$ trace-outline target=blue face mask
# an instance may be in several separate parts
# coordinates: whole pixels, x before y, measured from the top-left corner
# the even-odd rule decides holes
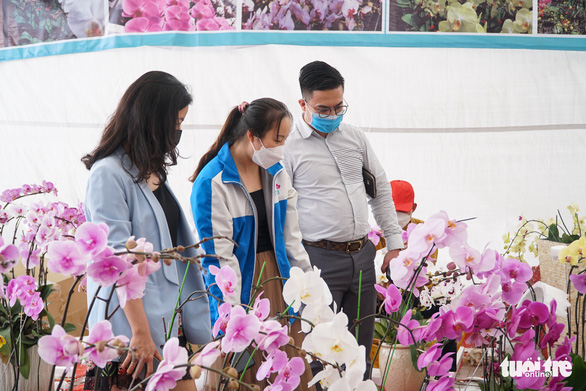
[[[338,128],[342,121],[344,115],[331,115],[327,117],[323,118],[319,117],[318,113],[311,113],[312,117],[312,121],[311,126],[317,130],[324,133],[330,133],[334,131]]]

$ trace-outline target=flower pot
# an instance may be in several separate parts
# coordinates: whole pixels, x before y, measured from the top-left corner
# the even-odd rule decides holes
[[[49,389],[52,366],[40,359],[38,352],[38,346],[35,345],[28,350],[31,366],[29,378],[25,379],[21,374],[18,379],[18,391],[32,391],[47,390]],[[14,367],[9,361],[6,365],[0,360],[0,390],[12,390],[15,384]]]
[[[383,343],[380,349],[378,362],[382,380],[384,380],[385,372],[384,368],[388,368],[388,372],[384,386],[385,390],[419,391],[425,376],[425,372],[419,372],[414,368],[411,357],[411,351],[409,347],[404,347],[400,345],[395,345],[391,361],[389,357],[393,349],[393,345]]]

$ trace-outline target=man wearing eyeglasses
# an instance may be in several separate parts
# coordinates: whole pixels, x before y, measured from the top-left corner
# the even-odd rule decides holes
[[[382,228],[387,244],[388,251],[384,258],[382,269],[383,273],[402,248],[401,228],[398,224],[390,185],[383,169],[363,131],[356,127],[342,122],[349,105],[344,101],[344,79],[336,69],[321,61],[314,61],[301,68],[299,79],[302,97],[299,101],[302,113],[286,143],[284,165],[298,194],[298,213],[303,242],[313,264],[321,269],[321,275],[330,288],[337,310],[343,310],[348,317],[350,328],[356,318],[360,299],[360,319],[376,312],[376,301],[374,260],[376,251],[374,245],[368,239],[369,226],[368,202],[378,225]],[[367,377],[370,371],[370,351],[373,339],[374,318],[370,318],[358,326],[358,343],[366,347]]]

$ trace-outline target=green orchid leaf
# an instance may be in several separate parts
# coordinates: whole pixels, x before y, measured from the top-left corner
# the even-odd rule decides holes
[[[571,375],[567,378],[565,380],[566,385],[572,388],[573,391],[586,391],[586,365],[584,362],[583,358],[578,355],[574,354],[569,354],[572,358],[572,371]]]
[[[48,297],[53,291],[53,284],[49,284],[47,285],[41,286],[39,289],[40,295],[44,303],[46,301]]]
[[[12,346],[11,333],[9,328],[3,328],[1,329],[0,330],[0,336],[6,341],[5,344],[0,347],[0,355],[8,357],[10,357],[12,349]]]
[[[30,361],[28,349],[22,349],[22,347],[19,351],[20,359],[20,372],[22,376],[26,379],[28,379],[30,374]]]
[[[559,231],[556,224],[551,224],[548,228],[548,238],[549,240],[558,242],[560,241],[559,232]]]
[[[68,333],[72,331],[75,331],[77,328],[74,324],[70,323],[65,323],[63,327],[66,332]]]
[[[404,14],[401,19],[406,23],[413,27],[417,28],[418,27],[415,22],[413,14]]]

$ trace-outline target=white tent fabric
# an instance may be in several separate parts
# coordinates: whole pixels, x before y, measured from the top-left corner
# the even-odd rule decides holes
[[[269,45],[265,46],[177,48],[143,47],[0,62],[0,189],[49,180],[57,186],[64,201],[72,203],[83,200],[88,173],[79,159],[96,145],[105,122],[128,85],[144,72],[156,69],[170,72],[192,87],[194,102],[187,117],[179,150],[185,158],[171,171],[170,183],[188,212],[191,185],[187,180],[200,157],[209,148],[231,107],[243,101],[268,96],[284,101],[297,117],[299,93],[297,78],[300,66],[319,58],[338,68],[346,78],[346,99],[350,107],[344,121],[363,127],[391,179],[406,179],[414,185],[419,206],[415,216],[423,219],[439,210],[445,210],[453,218],[477,217],[469,226],[470,244],[481,249],[488,242],[500,250],[502,233],[512,229],[521,213],[527,217],[548,218],[574,201],[586,210],[586,52],[488,49],[311,47]]]

